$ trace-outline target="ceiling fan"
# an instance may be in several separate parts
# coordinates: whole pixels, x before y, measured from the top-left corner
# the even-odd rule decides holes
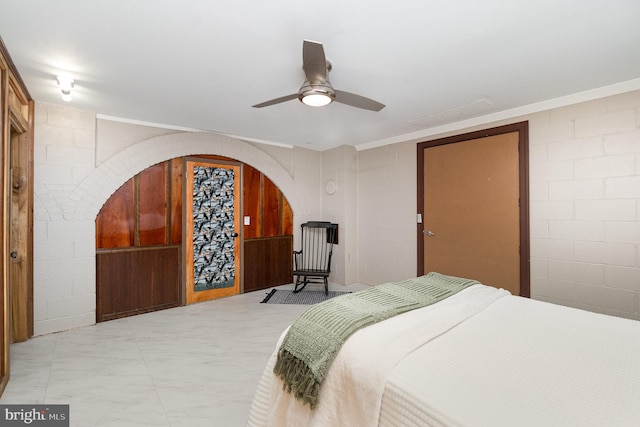
[[[305,73],[306,79],[297,93],[288,95],[253,105],[254,108],[261,108],[285,102],[297,98],[305,104],[313,106],[324,106],[334,101],[354,107],[372,111],[380,111],[385,105],[366,97],[348,92],[334,89],[328,78],[328,74],[332,67],[330,62],[326,60],[324,50],[322,43],[308,40],[303,40],[303,69]]]

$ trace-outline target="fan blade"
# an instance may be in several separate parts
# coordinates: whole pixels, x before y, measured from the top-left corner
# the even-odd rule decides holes
[[[298,94],[297,93],[295,94],[288,95],[281,97],[277,98],[257,104],[252,106],[252,107],[256,108],[260,108],[277,104],[281,103],[298,98]]]
[[[308,40],[303,40],[303,68],[306,76],[306,80],[311,84],[324,83],[327,79],[327,63],[322,43]]]
[[[366,97],[343,91],[335,90],[336,96],[335,101],[354,107],[368,110],[373,111],[379,111],[385,107],[385,105]]]

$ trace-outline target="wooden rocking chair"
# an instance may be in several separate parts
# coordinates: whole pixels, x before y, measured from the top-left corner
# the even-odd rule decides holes
[[[331,269],[331,261],[333,246],[337,241],[337,234],[338,224],[333,224],[329,222],[314,221],[305,223],[301,225],[301,250],[293,252],[294,256],[294,269],[293,274],[295,278],[294,285],[294,293],[300,292],[309,283],[324,283],[325,295],[328,295],[328,279]]]

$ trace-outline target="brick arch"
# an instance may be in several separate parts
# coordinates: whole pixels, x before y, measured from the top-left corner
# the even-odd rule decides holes
[[[138,173],[155,164],[174,158],[200,154],[222,155],[250,165],[264,173],[284,194],[297,217],[305,217],[305,206],[312,205],[305,200],[305,195],[297,189],[291,176],[277,161],[261,150],[243,141],[217,134],[203,133],[179,133],[155,137],[138,143],[124,150],[102,163],[83,180],[74,190],[69,197],[68,205],[63,208],[67,219],[86,220],[95,220],[100,209],[113,193],[123,184]]]

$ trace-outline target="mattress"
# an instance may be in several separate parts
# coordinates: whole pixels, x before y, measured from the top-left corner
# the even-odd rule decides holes
[[[640,322],[597,314],[513,296],[506,291],[476,284],[439,303],[403,314],[356,332],[341,349],[322,385],[317,409],[312,411],[286,393],[272,371],[276,351],[268,363],[255,396],[248,422],[248,426],[375,426],[539,426],[640,425],[640,349]]]
[[[407,356],[391,373],[382,400],[379,426],[385,426],[453,426],[640,426],[640,322],[592,313],[518,297],[511,296],[496,301],[486,309]]]

